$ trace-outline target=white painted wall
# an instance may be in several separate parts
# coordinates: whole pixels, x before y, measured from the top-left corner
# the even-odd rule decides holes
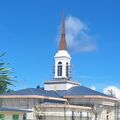
[[[35,117],[34,112],[31,112],[26,114],[26,119],[29,120],[35,120]]]
[[[72,87],[77,86],[77,85],[70,83],[59,83],[61,84],[58,83],[54,84],[56,83],[52,84],[45,84],[44,86],[45,90],[55,90],[53,91],[60,90],[67,90],[71,88]]]

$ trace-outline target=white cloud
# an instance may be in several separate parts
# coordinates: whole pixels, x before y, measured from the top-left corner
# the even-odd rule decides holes
[[[89,33],[88,35],[88,28],[86,24],[84,22],[77,18],[72,16],[68,16],[65,21],[66,33],[66,38],[68,47],[74,49],[72,50],[80,51],[89,52],[87,51],[92,51],[96,50],[96,46],[95,42],[93,38]]]
[[[90,89],[95,90],[96,90],[96,87],[95,86],[91,86]]]
[[[118,87],[114,86],[107,86],[107,87],[103,89],[103,91],[106,95],[107,94],[109,93],[107,92],[112,90],[115,95],[115,97],[119,98],[120,100],[120,89]]]

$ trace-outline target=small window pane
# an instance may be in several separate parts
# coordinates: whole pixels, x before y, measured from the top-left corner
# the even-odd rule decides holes
[[[0,120],[5,120],[4,117],[5,119],[4,115],[5,114],[0,114]]]
[[[19,115],[13,115],[13,120],[19,120]]]
[[[82,112],[80,112],[80,120],[82,120]]]
[[[66,76],[68,79],[69,75],[69,66],[67,62],[66,64]]]
[[[26,114],[23,114],[23,120],[26,120]]]
[[[75,120],[74,111],[72,111],[72,120]]]
[[[58,65],[58,76],[62,76],[62,62],[59,62]]]

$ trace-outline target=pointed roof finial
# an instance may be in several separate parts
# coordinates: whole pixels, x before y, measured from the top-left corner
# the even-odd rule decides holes
[[[62,16],[62,25],[61,38],[60,43],[59,50],[67,50],[67,48],[65,36],[65,24],[64,13]]]

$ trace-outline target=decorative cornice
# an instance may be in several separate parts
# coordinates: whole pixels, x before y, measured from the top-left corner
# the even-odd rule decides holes
[[[45,82],[44,84],[63,84],[68,83],[76,85],[81,85],[77,82],[76,82],[69,80],[67,80],[63,79],[65,80],[59,79],[61,80],[50,80]]]

